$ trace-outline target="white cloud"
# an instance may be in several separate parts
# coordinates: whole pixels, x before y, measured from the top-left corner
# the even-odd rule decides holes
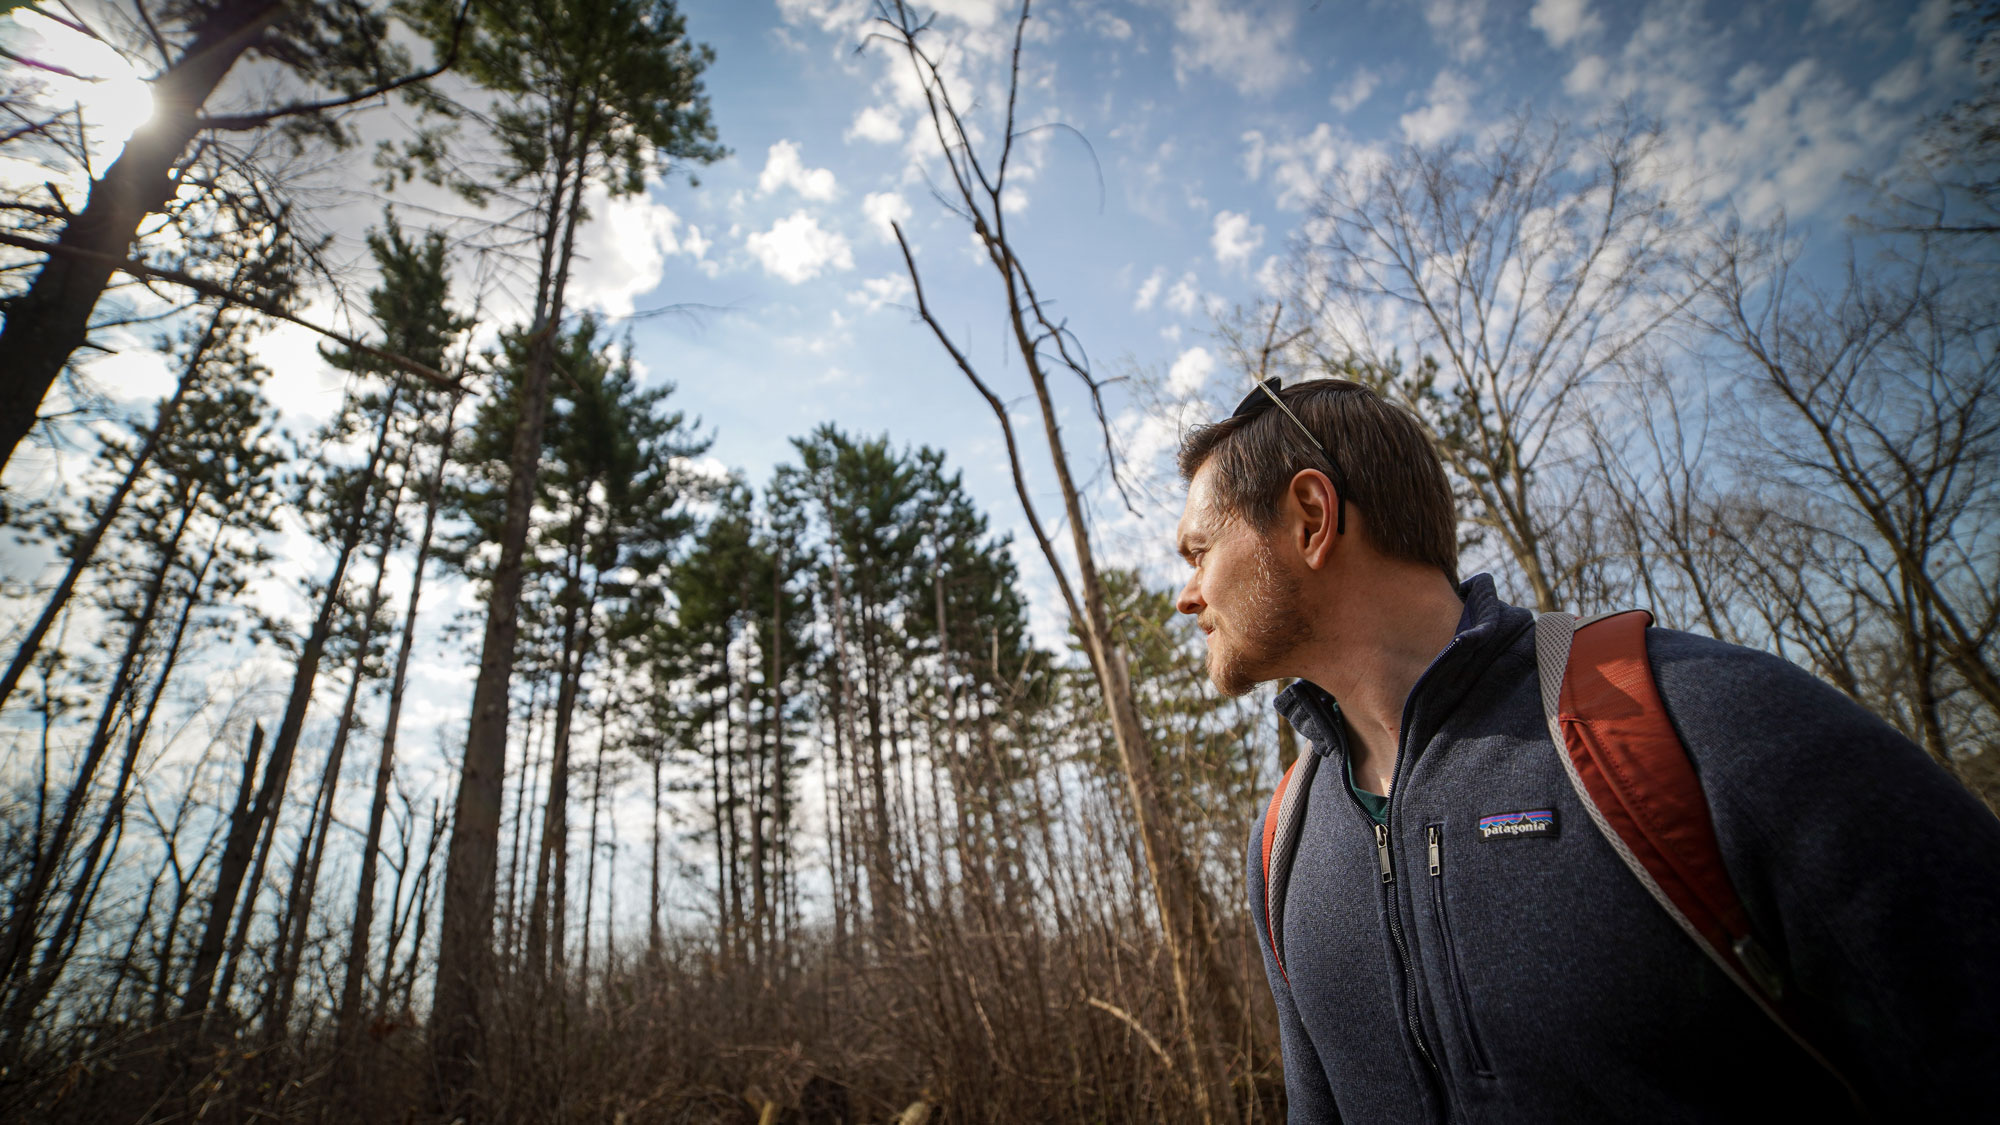
[[[1424,14],[1436,42],[1455,59],[1462,61],[1477,59],[1484,54],[1487,46],[1483,33],[1487,0],[1425,0]]]
[[[1870,88],[1870,95],[1874,100],[1888,104],[1896,104],[1909,100],[1923,90],[1923,62],[1921,58],[1911,57],[1877,79]]]
[[[877,278],[864,279],[860,288],[848,295],[848,302],[863,306],[866,311],[874,311],[888,304],[899,303],[913,295],[913,287],[908,278],[900,274],[892,274]]]
[[[1121,41],[1130,39],[1133,33],[1132,25],[1126,20],[1099,9],[1090,12],[1087,18],[1087,26],[1106,38]]]
[[[1249,130],[1242,134],[1240,139],[1245,145],[1243,164],[1245,177],[1254,181],[1260,177],[1268,151],[1266,138],[1260,130]]]
[[[698,225],[690,224],[680,241],[682,249],[691,256],[697,259],[705,259],[707,251],[713,243],[702,232]]]
[[[1182,315],[1192,315],[1201,302],[1201,295],[1197,286],[1196,274],[1189,272],[1183,275],[1168,292],[1166,299],[1167,306]]]
[[[1850,20],[1865,13],[1868,6],[1866,0],[1814,0],[1812,7],[1813,15],[1816,20],[1830,24]]]
[[[885,109],[875,106],[869,106],[862,109],[845,134],[845,139],[851,140],[858,138],[880,143],[892,144],[902,140],[905,130],[896,115]]]
[[[769,147],[766,164],[758,179],[758,195],[768,195],[787,186],[808,200],[830,200],[837,192],[836,178],[829,169],[804,167],[800,158],[798,146],[790,140],[781,139]]]
[[[1347,114],[1366,102],[1378,87],[1381,79],[1380,73],[1367,67],[1361,67],[1354,71],[1351,77],[1331,95],[1330,103],[1337,113]]]
[[[1229,0],[1179,0],[1174,13],[1174,26],[1180,37],[1173,50],[1177,80],[1185,87],[1194,71],[1205,70],[1234,85],[1241,94],[1268,95],[1308,69],[1304,61],[1288,53],[1297,21],[1290,5],[1254,11],[1233,5]]]
[[[307,420],[315,424],[329,417],[338,406],[344,393],[346,379],[328,365],[317,350],[324,340],[309,329],[282,322],[254,337],[247,349],[256,360],[283,376],[268,381],[263,388],[267,397],[288,420]]]
[[[1927,14],[1942,11],[1948,0],[1931,0],[1913,16],[1907,30],[1916,43],[1869,85],[1858,85],[1853,70],[1815,63],[1815,50],[1788,65],[1737,50],[1735,22],[1717,23],[1703,4],[1648,4],[1623,44],[1586,39],[1592,49],[1574,64],[1564,86],[1584,104],[1608,108],[1622,103],[1663,124],[1661,147],[1652,167],[1674,189],[1692,192],[1703,203],[1726,201],[1753,221],[1784,211],[1801,220],[1845,195],[1847,174],[1890,166],[1916,126],[1923,91],[1941,88],[1934,58],[1926,58],[1924,73],[1905,61],[1929,53],[1918,26]],[[1822,9],[1818,19],[1838,17],[1836,5]],[[1857,35],[1850,22],[1832,35]]]
[[[1944,38],[1950,26],[1952,12],[1954,7],[1953,0],[1927,0],[1911,14],[1908,25],[1911,32],[1921,43]]]
[[[90,359],[86,369],[91,382],[102,388],[105,393],[126,405],[142,408],[171,393],[179,374],[168,364],[168,357],[154,348],[138,346],[119,350]],[[289,377],[292,373],[282,368],[273,368]],[[250,349],[257,349],[254,341]]]
[[[941,15],[961,21],[974,28],[984,28],[992,26],[999,16],[1002,5],[1001,0],[933,0],[925,7]]]
[[[1255,274],[1255,279],[1260,291],[1268,296],[1277,297],[1282,294],[1284,287],[1283,265],[1278,255],[1271,255],[1266,257],[1263,263]]]
[[[1268,168],[1279,207],[1289,209],[1303,208],[1337,167],[1347,166],[1352,172],[1379,158],[1379,152],[1373,148],[1348,146],[1336,137],[1330,124],[1320,123],[1307,136],[1279,141],[1267,140],[1261,132],[1246,132],[1242,138],[1246,148],[1244,163],[1246,175],[1255,180]]]
[[[1537,0],[1529,14],[1530,23],[1544,34],[1551,46],[1559,49],[1582,37],[1602,30],[1602,22],[1589,8],[1589,0]]]
[[[1181,352],[1168,372],[1167,390],[1176,398],[1187,398],[1202,390],[1216,366],[1215,358],[1205,347],[1197,346]]]
[[[575,272],[571,291],[582,304],[596,307],[613,316],[630,315],[636,299],[658,287],[663,278],[667,257],[683,254],[700,262],[711,244],[696,227],[688,227],[684,235],[676,212],[645,194],[611,198],[600,188],[592,188],[588,205],[593,218],[580,234],[579,252],[590,265]],[[714,269],[714,263],[702,263],[705,271]]]
[[[822,230],[814,217],[802,210],[776,222],[769,231],[752,232],[746,240],[746,247],[767,272],[792,284],[799,284],[829,270],[849,270],[854,266],[851,249],[846,239],[838,233]]]
[[[1265,231],[1263,227],[1252,223],[1248,215],[1224,210],[1214,215],[1211,245],[1218,264],[1225,266],[1245,264],[1252,253],[1263,244]]]
[[[1135,311],[1144,311],[1150,309],[1157,299],[1164,284],[1164,267],[1157,267],[1141,284],[1135,296],[1134,307]]]
[[[1419,109],[1401,116],[1399,122],[1404,138],[1411,143],[1421,145],[1436,144],[1460,132],[1465,126],[1470,115],[1470,96],[1474,89],[1470,81],[1455,71],[1446,68],[1435,77],[1428,94],[1429,102]]]
[[[897,192],[878,192],[868,194],[863,200],[863,210],[871,226],[884,241],[893,242],[895,237],[890,223],[907,223],[912,213],[911,205]]]
[[[856,29],[869,18],[870,8],[869,0],[777,0],[780,13],[788,23],[813,23],[825,32],[841,32]]]
[[[1608,70],[1608,64],[1602,56],[1592,54],[1579,59],[1564,80],[1565,91],[1575,96],[1586,96],[1597,92],[1604,81]]]

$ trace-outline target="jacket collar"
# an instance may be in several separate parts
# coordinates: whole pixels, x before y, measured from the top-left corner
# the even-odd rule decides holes
[[[1464,605],[1455,635],[1418,680],[1405,707],[1406,744],[1421,747],[1449,710],[1534,619],[1530,611],[1504,603],[1498,596],[1491,575],[1481,572],[1464,581],[1457,589]],[[1337,703],[1333,696],[1310,681],[1298,680],[1278,694],[1274,707],[1323,755],[1344,751],[1344,743]]]

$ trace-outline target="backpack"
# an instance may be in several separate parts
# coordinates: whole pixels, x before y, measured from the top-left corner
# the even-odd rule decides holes
[[[1543,711],[1563,769],[1589,817],[1626,866],[1663,909],[1758,1007],[1846,1088],[1859,1106],[1853,1087],[1803,1033],[1784,995],[1784,974],[1752,933],[1748,917],[1724,867],[1702,787],[1655,686],[1644,640],[1651,613],[1635,609],[1580,620],[1566,613],[1538,614],[1535,624],[1535,644]],[[1288,981],[1277,922],[1304,814],[1319,755],[1308,753],[1286,770],[1266,812],[1261,840],[1266,913],[1259,926],[1282,975]]]

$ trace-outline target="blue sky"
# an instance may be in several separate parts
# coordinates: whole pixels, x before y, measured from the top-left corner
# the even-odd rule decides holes
[[[1217,362],[1213,312],[1255,302],[1320,177],[1371,150],[1472,136],[1522,108],[1583,122],[1621,100],[1664,126],[1669,168],[1695,181],[1707,202],[1766,219],[1783,210],[1829,242],[1863,198],[1843,177],[1887,168],[1922,116],[1962,93],[1970,80],[1942,3],[1606,4],[1589,0],[1261,3],[1233,0],[1036,5],[1025,54],[1021,120],[1044,128],[1026,141],[1011,231],[1038,284],[1067,316],[1103,375],[1144,374],[1218,403],[1236,398],[1241,378]],[[1017,365],[1005,367],[998,282],[970,250],[968,231],[928,194],[939,166],[905,62],[879,44],[862,50],[870,7],[860,0],[684,4],[691,34],[716,48],[707,84],[729,159],[634,201],[601,206],[578,291],[612,314],[697,302],[711,313],[630,321],[638,357],[652,377],[676,380],[681,404],[716,428],[715,457],[761,483],[792,437],[822,422],[946,448],[1002,528],[1019,523],[990,414],[908,308],[904,270],[881,217],[902,217],[943,318],[1005,394],[1027,393]],[[961,99],[976,90],[991,140],[1015,8],[989,0],[940,4],[935,39],[948,46]],[[1177,498],[1168,485],[1142,517],[1114,520],[1127,558],[1162,565]],[[1118,390],[1123,435],[1156,455],[1173,426],[1202,414],[1146,421]],[[1080,399],[1065,400],[1068,437],[1081,452],[1094,438]]]
[[[1025,128],[1008,216],[1017,250],[1104,375],[1164,385],[1167,396],[1110,392],[1119,435],[1156,477],[1136,515],[1098,491],[1113,557],[1172,574],[1167,541],[1179,498],[1163,462],[1177,428],[1239,397],[1243,377],[1219,362],[1214,315],[1257,301],[1322,178],[1404,144],[1472,138],[1521,110],[1583,123],[1621,102],[1662,125],[1666,173],[1698,185],[1703,202],[1763,220],[1783,210],[1829,248],[1864,197],[1844,177],[1888,169],[1925,115],[1961,96],[1972,82],[1944,0],[1898,3],[1843,0],[1738,5],[1687,0],[1610,6],[1601,0],[1163,0],[1048,2],[1028,25],[1020,119]],[[714,459],[762,484],[795,437],[824,422],[946,449],[1002,529],[1021,526],[991,415],[908,307],[908,285],[885,219],[901,218],[943,320],[1004,396],[1026,395],[1018,367],[1008,368],[998,281],[973,251],[968,230],[929,194],[940,163],[907,62],[869,37],[871,0],[685,0],[689,34],[716,50],[706,83],[728,159],[621,201],[596,198],[571,296],[631,332],[642,369],[679,385],[678,404],[715,430]],[[938,6],[933,40],[986,142],[995,139],[1016,6],[996,0],[948,0]],[[278,375],[268,389],[301,430],[335,409],[345,388],[308,331],[282,325],[255,345]],[[333,164],[318,216],[352,259],[384,203],[360,159]],[[95,384],[141,411],[170,384],[163,361],[135,336],[132,347],[91,362]],[[1061,399],[1073,452],[1086,456],[1096,443],[1080,396]],[[30,490],[51,480],[46,456],[27,452],[8,480]],[[1030,450],[1031,483],[1050,504],[1044,458]],[[396,128],[400,107],[364,126],[371,135]],[[488,331],[509,313],[504,300],[487,304]],[[1026,577],[1047,583],[1040,559],[1023,559]],[[1037,616],[1045,637],[1060,634],[1046,610]],[[695,312],[623,319],[676,305]],[[404,214],[410,226],[433,221],[420,207]],[[443,203],[404,191],[387,201]],[[323,299],[313,315],[343,320]]]

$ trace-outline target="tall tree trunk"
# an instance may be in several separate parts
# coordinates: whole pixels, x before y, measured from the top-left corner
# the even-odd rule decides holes
[[[737,778],[736,724],[733,713],[735,671],[730,651],[732,645],[726,641],[721,652],[724,679],[720,691],[720,712],[722,719],[722,736],[721,747],[726,815],[729,900],[726,932],[729,938],[726,948],[732,963],[740,960],[744,938],[742,846],[739,812],[742,805],[738,795]]]
[[[501,905],[500,949],[509,962],[524,962],[525,929],[523,907],[532,891],[526,858],[531,844],[538,846],[539,840],[533,821],[536,807],[530,803],[530,795],[536,790],[542,761],[540,747],[543,734],[551,731],[553,723],[545,720],[545,677],[537,677],[531,681],[523,714],[524,721],[519,778],[514,787],[513,830],[508,848],[505,898]]]
[[[750,953],[755,962],[761,965],[765,955],[764,936],[768,908],[765,865],[764,812],[764,795],[765,773],[762,749],[768,745],[768,733],[754,720],[752,708],[756,695],[751,665],[747,659],[742,681],[744,712],[744,755],[746,759],[748,796],[747,823],[750,839],[751,914],[748,927]],[[746,636],[754,635],[747,626],[756,622],[755,606],[746,588],[743,600],[746,611]]]
[[[390,382],[373,444],[342,524],[340,543],[316,619],[301,650],[283,719],[273,741],[265,774],[249,816],[232,827],[223,851],[203,933],[183,1007],[183,1014],[206,1013],[215,992],[216,977],[247,874],[251,874],[248,900],[242,905],[245,923],[252,914],[295,753],[327,641],[331,635],[349,562],[363,534],[367,505],[388,439],[400,384]],[[230,953],[230,980],[238,958]],[[218,1001],[227,1004],[227,987]]]
[[[652,783],[652,809],[651,860],[649,874],[649,913],[647,949],[649,960],[656,964],[661,954],[660,900],[661,812],[663,797],[662,780],[663,748],[656,746],[650,756]]]
[[[529,915],[527,957],[531,972],[544,977],[562,964],[566,913],[567,812],[574,713],[590,631],[587,608],[582,602],[582,578],[589,507],[587,501],[580,501],[571,517],[568,558],[565,563],[561,649],[550,775]]]
[[[266,1007],[265,1038],[274,1044],[283,1038],[295,996],[297,973],[315,899],[318,876],[334,812],[345,750],[354,728],[361,688],[367,677],[367,664],[383,599],[383,588],[401,506],[402,479],[407,477],[411,450],[406,449],[399,481],[383,491],[380,548],[359,631],[348,691],[344,700],[323,773],[322,791],[309,832],[301,839],[294,865],[293,883],[278,932],[278,944],[273,957],[275,968]]]
[[[837,952],[846,953],[849,932],[848,863],[846,853],[846,806],[843,782],[845,767],[844,743],[840,731],[837,693],[827,693],[836,695],[834,705],[827,710],[835,713],[827,721],[833,753],[822,758],[823,815],[828,826],[828,861],[830,874],[834,929],[834,945]]]
[[[723,752],[715,732],[721,720],[720,713],[711,707],[710,716],[701,724],[707,737],[710,791],[709,807],[713,812],[713,833],[716,876],[716,928],[718,956],[726,955],[729,947],[728,892],[729,863],[726,853],[727,830],[723,819],[730,814],[725,801],[721,770]]]
[[[592,790],[591,821],[588,836],[585,891],[583,903],[583,927],[580,976],[586,983],[590,977],[592,924],[592,913],[596,883],[595,878],[599,840],[599,821],[601,816],[606,748],[606,727],[608,723],[610,707],[608,697],[605,712],[600,721],[600,736],[597,748]]]
[[[787,856],[790,852],[789,826],[790,818],[788,787],[783,672],[783,602],[786,555],[784,544],[778,542],[772,551],[773,573],[769,687],[771,699],[768,717],[772,763],[773,825],[774,849],[777,854],[779,906],[783,906]],[[780,927],[774,917],[770,937],[774,944],[781,940]]]
[[[362,983],[366,976],[382,835],[394,771],[395,752],[425,572],[455,433],[455,415],[462,396],[452,395],[442,427],[442,437],[426,495],[424,522],[416,547],[400,642],[392,677],[361,860],[346,967],[335,1019],[336,1074],[332,1087],[337,1093],[350,1090],[355,1076],[353,1055],[358,1043]]]
[[[561,227],[560,257],[544,248],[544,297],[538,300],[529,363],[519,390],[518,424],[510,453],[505,512],[488,605],[488,613],[448,851],[431,1022],[432,1070],[436,1107],[449,1112],[464,1108],[484,1047],[481,1000],[491,973],[495,888],[506,757],[509,692],[514,661],[527,534],[536,488],[551,374],[577,228],[582,216],[583,177],[580,158],[567,201],[555,199],[547,232],[551,239]],[[594,137],[576,137],[579,150],[587,152]]]
[[[856,615],[861,618],[865,689],[869,694],[870,746],[872,755],[870,779],[873,807],[868,818],[870,831],[867,865],[870,886],[871,916],[877,944],[890,945],[894,932],[889,885],[892,881],[887,857],[888,835],[886,796],[883,786],[878,714],[873,688],[873,672],[866,639],[868,624],[865,604]],[[833,616],[843,720],[846,725],[847,742],[856,774],[860,772],[861,749],[857,732],[853,730],[853,686],[847,674],[848,635],[841,553],[836,547],[830,571],[833,600]],[[821,505],[831,512],[833,502],[829,494],[822,494]]]
[[[90,317],[113,272],[108,262],[126,258],[144,217],[161,209],[179,188],[171,172],[198,130],[199,110],[237,60],[286,6],[271,0],[224,0],[200,20],[186,49],[149,87],[155,112],[147,124],[136,131],[104,175],[93,182],[84,208],[65,224],[55,243],[58,248],[41,266],[27,290],[12,301],[0,330],[0,354],[8,357],[6,377],[0,379],[0,470],[35,424],[39,406],[76,348],[84,342]]]

